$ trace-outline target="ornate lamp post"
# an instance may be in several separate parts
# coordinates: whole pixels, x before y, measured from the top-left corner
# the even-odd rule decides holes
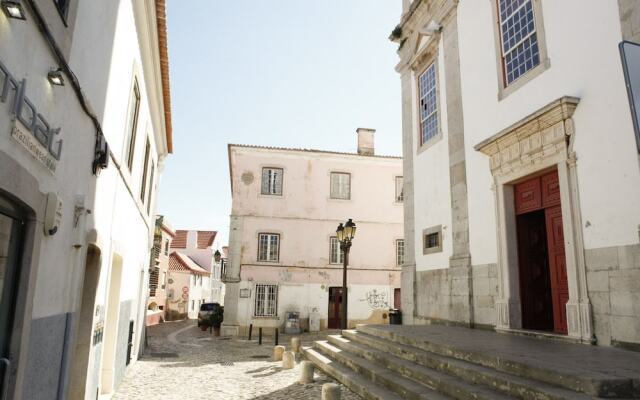
[[[356,224],[350,219],[343,225],[341,222],[336,231],[337,237],[340,244],[340,249],[344,252],[343,263],[343,286],[341,300],[342,298],[342,321],[341,325],[342,329],[347,329],[347,303],[348,305],[347,296],[347,268],[350,248],[356,232]]]

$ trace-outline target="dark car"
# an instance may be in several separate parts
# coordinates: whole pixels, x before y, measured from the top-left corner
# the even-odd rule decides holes
[[[219,303],[203,303],[200,307],[197,324],[199,328],[203,323],[207,323],[203,321],[208,321],[210,317],[213,313],[219,309],[224,309]]]

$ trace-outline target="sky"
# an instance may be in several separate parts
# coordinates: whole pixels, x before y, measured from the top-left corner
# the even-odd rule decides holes
[[[376,154],[401,155],[401,116],[400,79],[394,68],[399,59],[396,53],[397,44],[390,42],[388,36],[401,17],[401,0],[167,0],[174,153],[167,160],[160,183],[158,213],[167,217],[174,229],[218,230],[224,245],[228,239],[231,200],[227,152],[227,143],[247,144],[355,152],[357,148],[356,128],[363,127],[376,129]]]

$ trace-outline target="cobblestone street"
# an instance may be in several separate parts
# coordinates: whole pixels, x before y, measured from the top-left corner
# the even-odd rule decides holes
[[[148,328],[148,348],[145,355],[127,371],[127,375],[114,396],[113,400],[152,399],[180,400],[197,399],[227,400],[246,399],[320,399],[322,384],[335,381],[316,370],[314,383],[303,385],[297,382],[300,375],[300,364],[296,363],[295,369],[283,370],[280,362],[272,362],[273,337],[266,338],[260,347],[256,340],[249,341],[241,339],[217,338],[197,328],[195,321],[191,321],[170,322]],[[342,399],[355,400],[360,398],[342,385]],[[306,334],[300,337],[305,345],[319,337]],[[290,348],[290,336],[280,336],[280,343]]]

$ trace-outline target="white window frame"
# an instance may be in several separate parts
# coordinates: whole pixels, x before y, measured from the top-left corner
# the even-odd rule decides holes
[[[278,307],[278,297],[279,289],[278,285],[272,284],[256,284],[254,292],[255,293],[254,302],[254,311],[253,313],[254,317],[277,317],[278,313],[277,311]]]
[[[404,185],[403,176],[396,176],[395,179],[395,202],[398,203],[403,203],[404,199]]]
[[[351,174],[346,172],[339,172],[335,171],[330,173],[330,199],[351,200]]]
[[[418,74],[417,83],[417,97],[419,128],[419,143],[421,147],[434,142],[440,137],[441,125],[439,110],[439,78],[437,64],[438,59],[437,55],[432,62],[428,64],[420,74]],[[427,97],[433,92],[435,99],[435,107],[431,112],[423,118],[422,111],[422,101],[427,99]],[[431,117],[435,117],[436,129],[436,133],[425,141],[423,133],[424,125]],[[429,90],[425,90],[424,95],[422,92],[422,77],[429,73],[433,69],[434,79],[434,86]]]
[[[274,233],[268,233],[258,233],[258,249],[257,260],[260,262],[279,262],[280,246],[280,234]],[[275,245],[274,242],[274,237],[275,239]]]
[[[262,171],[261,194],[269,196],[282,196],[283,181],[284,173],[284,169],[276,167],[263,167]]]
[[[344,252],[341,248],[340,243],[336,236],[330,236],[330,264],[337,264],[342,265],[344,262]]]
[[[405,243],[404,239],[397,239],[396,242],[396,265],[400,267],[404,264],[405,256]]]

